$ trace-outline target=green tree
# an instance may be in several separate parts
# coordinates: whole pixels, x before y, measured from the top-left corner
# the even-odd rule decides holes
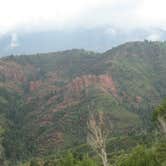
[[[44,164],[44,166],[58,166],[55,161],[51,161],[53,160],[49,161],[46,161]]]
[[[30,163],[30,166],[41,166],[41,165],[37,159],[33,159]]]
[[[117,165],[120,166],[161,166],[161,163],[157,161],[155,154],[155,151],[152,149],[147,149],[147,148],[143,146],[139,146],[135,148],[134,148],[130,154],[123,155],[121,159],[118,161]]]
[[[159,129],[160,127],[161,132],[165,133],[166,135],[166,98],[155,110],[153,114],[153,118],[155,122],[156,121],[158,125]]]
[[[62,166],[74,166],[75,160],[72,153],[70,152],[68,152],[64,158],[61,163]]]
[[[85,155],[83,159],[84,160],[78,161],[80,162],[76,165],[79,166],[97,166],[96,162],[87,155]]]
[[[157,146],[156,144],[156,151],[155,149],[156,157],[157,161],[158,161],[163,165],[161,166],[165,166],[166,164],[166,141],[161,143],[160,142]]]

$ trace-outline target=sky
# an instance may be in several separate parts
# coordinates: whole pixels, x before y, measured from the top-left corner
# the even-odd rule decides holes
[[[23,46],[28,50],[32,46],[28,43],[32,42],[26,38],[22,34],[36,34],[42,32],[44,37],[44,32],[55,32],[57,37],[59,32],[65,33],[55,40],[62,41],[60,46],[59,44],[56,49],[57,50],[65,47],[65,42],[66,42],[66,48],[79,47],[87,49],[85,40],[84,44],[77,44],[77,41],[83,40],[84,33],[87,37],[92,29],[96,30],[97,33],[92,35],[90,43],[94,45],[93,48],[98,47],[104,42],[106,43],[107,47],[104,46],[102,50],[111,46],[112,40],[114,40],[116,45],[127,41],[142,40],[147,39],[152,41],[161,40],[166,40],[166,16],[165,12],[166,0],[0,0],[0,49],[4,49],[4,52],[8,52],[9,48],[11,54],[15,48],[24,49]],[[67,43],[65,34],[73,34],[77,40],[73,41],[72,46],[70,44],[72,40]],[[101,36],[97,34],[99,28],[103,33],[106,37],[110,35],[111,38],[107,42],[104,37],[100,41]],[[50,36],[47,47],[52,44],[53,40]],[[11,39],[4,39],[4,35],[9,35]],[[42,45],[45,41],[43,36],[43,42],[39,50],[43,47]],[[97,43],[97,39],[99,44],[94,44],[93,41]],[[17,49],[16,54],[21,51]],[[36,39],[41,37],[36,35]],[[37,44],[41,40],[36,40]],[[54,46],[51,51],[55,49]],[[34,40],[35,37],[30,40]],[[48,48],[46,51],[50,51]],[[25,43],[23,44],[23,39]],[[26,46],[23,45],[27,43]],[[61,47],[62,44],[64,47]]]
[[[72,28],[81,27],[89,28],[95,26],[110,25],[114,27],[123,28],[127,30],[134,28],[141,28],[154,27],[159,28],[166,29],[166,16],[165,11],[166,1],[162,0],[0,0],[0,35],[10,32],[18,30],[28,31],[56,29]]]

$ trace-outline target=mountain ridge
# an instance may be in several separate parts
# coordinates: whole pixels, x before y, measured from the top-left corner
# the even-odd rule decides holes
[[[86,143],[87,129],[87,119],[90,111],[105,112],[107,118],[106,122],[107,128],[112,131],[109,133],[110,137],[117,138],[123,136],[130,137],[130,135],[138,135],[143,132],[150,132],[153,127],[151,120],[153,109],[166,95],[165,91],[166,71],[166,47],[165,42],[151,42],[145,41],[143,42],[134,42],[126,43],[103,53],[95,53],[78,49],[74,50],[45,54],[41,54],[25,56],[10,56],[1,59],[0,64],[0,104],[3,109],[0,114],[0,117],[4,117],[11,122],[3,129],[6,131],[5,138],[2,137],[5,155],[7,159],[12,160],[17,159],[22,160],[32,156],[41,156],[59,152],[64,149]],[[9,147],[15,145],[19,146],[12,151],[9,150]],[[12,128],[16,129],[17,133],[12,132]],[[8,141],[14,136],[13,142]],[[17,103],[15,107],[13,109],[13,103]],[[26,155],[20,153],[24,151]],[[9,104],[7,107],[5,103]]]

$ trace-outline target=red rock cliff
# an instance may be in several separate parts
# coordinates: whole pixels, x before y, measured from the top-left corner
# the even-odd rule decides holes
[[[117,97],[117,90],[114,82],[111,75],[106,75],[106,74],[104,75],[98,75],[100,76],[92,75],[85,75],[80,77],[76,77],[70,84],[68,84],[67,88],[69,89],[70,93],[79,94],[83,89],[88,87],[92,85],[98,86],[103,88],[111,92],[113,96]]]
[[[3,77],[7,80],[19,82],[23,82],[25,79],[25,75],[23,70],[21,66],[13,62],[7,63],[6,63],[2,61],[0,61],[0,74],[4,76]]]

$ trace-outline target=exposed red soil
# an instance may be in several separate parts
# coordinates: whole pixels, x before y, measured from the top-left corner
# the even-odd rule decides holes
[[[111,75],[105,75],[107,74],[103,75],[105,74],[97,76],[95,75],[85,75],[80,77],[76,77],[71,83],[67,85],[68,90],[71,91],[68,93],[75,94],[80,94],[81,91],[85,88],[87,88],[91,86],[92,85],[96,86],[96,85],[101,87],[111,92],[113,96],[117,97],[118,96],[117,89]]]
[[[136,103],[141,103],[142,101],[142,97],[140,96],[136,96],[135,101],[136,99]]]
[[[41,80],[36,80],[38,81],[30,81],[29,86],[30,91],[32,92],[38,89],[41,85],[42,84]]]
[[[4,79],[9,80],[10,80],[18,82],[24,82],[25,80],[25,75],[22,67],[20,66],[22,65],[19,65],[13,62],[7,63],[0,61],[0,75],[1,73],[4,77]]]

